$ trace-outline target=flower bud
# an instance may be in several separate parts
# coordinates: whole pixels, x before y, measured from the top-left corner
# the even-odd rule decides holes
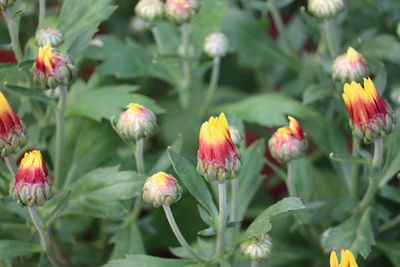
[[[207,36],[204,41],[204,52],[209,56],[213,58],[217,57],[221,57],[225,56],[228,50],[229,42],[225,35],[222,33],[216,32]]]
[[[176,179],[171,175],[164,172],[158,172],[152,176],[147,179],[144,185],[143,192],[143,199],[147,202],[151,204],[155,207],[159,207],[163,205],[167,205],[168,206],[173,204],[180,199],[182,190]]]
[[[260,262],[267,259],[270,256],[271,252],[272,244],[270,239],[267,234],[259,234],[261,235],[256,235],[250,238],[241,244],[240,247],[241,252],[248,258],[255,261]]]
[[[188,21],[192,19],[196,14],[199,8],[199,1],[197,0],[167,0],[166,4],[165,5],[165,9],[166,17],[170,20],[177,23],[183,23]]]
[[[134,16],[130,21],[130,25],[129,25],[131,30],[135,33],[140,33],[144,32],[147,28],[146,21],[142,19],[137,16]]]
[[[377,138],[386,136],[388,134],[392,131],[394,124],[394,114],[389,104],[381,98],[376,89],[374,84],[370,78],[364,80],[364,89],[359,83],[353,82],[351,84],[347,83],[344,86],[343,98],[350,117],[350,124],[352,128],[353,135],[364,140],[364,142],[368,143],[373,141]]]
[[[351,47],[349,47],[346,53],[336,58],[333,64],[332,69],[332,75],[334,80],[338,80],[343,82],[348,81],[348,82],[355,81],[359,81],[363,78],[367,76],[367,66],[364,59],[361,54],[360,54],[355,50]]]
[[[132,103],[127,106],[127,110],[121,114],[117,123],[116,127],[120,136],[124,139],[128,141],[135,141],[145,137],[152,134],[156,126],[156,118],[154,114],[149,110],[143,106],[139,104],[134,104]]]
[[[211,117],[208,122],[203,123],[200,130],[199,139],[198,159],[197,170],[207,181],[214,181],[216,180],[221,183],[225,182],[225,180],[235,178],[241,166],[240,157],[231,136],[227,119],[222,112],[219,117]]]
[[[19,118],[9,104],[7,100],[4,95],[0,91],[0,156],[4,158],[10,155],[19,151],[27,142],[23,126],[22,126]]]
[[[41,83],[44,86],[51,88],[55,88],[60,85],[67,85],[74,81],[77,75],[77,71],[75,67],[72,63],[70,58],[68,55],[54,50],[51,45],[48,44],[44,46],[39,48],[39,50],[34,67],[35,71],[35,79]]]
[[[330,267],[358,267],[358,266],[355,260],[354,256],[350,250],[341,250],[341,256],[340,265],[335,251],[332,251],[330,255]]]
[[[390,92],[390,97],[393,102],[397,105],[400,105],[400,85],[396,85],[395,88],[394,86]]]
[[[159,0],[140,0],[136,6],[135,9],[136,14],[142,19],[149,22],[152,22],[162,17],[163,13],[163,3]]]
[[[10,8],[13,6],[14,2],[14,0],[0,0],[0,11],[4,11],[5,9]]]
[[[239,147],[241,142],[243,139],[243,138],[240,133],[238,129],[233,126],[229,126],[229,129],[232,140],[234,144],[238,147]]]
[[[35,38],[36,42],[36,44],[40,47],[47,45],[51,45],[53,47],[58,47],[64,42],[64,38],[62,34],[59,29],[53,28],[45,28],[36,32]]]
[[[308,10],[315,16],[324,19],[329,18],[334,16],[342,10],[344,6],[344,1],[342,0],[308,0]]]
[[[22,160],[18,171],[10,186],[10,194],[14,201],[23,206],[43,206],[46,200],[51,199],[51,194],[52,178],[49,176],[47,168],[40,151],[35,150],[25,154]]]
[[[277,130],[270,139],[268,143],[270,152],[273,157],[279,161],[284,162],[288,162],[294,159],[301,157],[305,152],[308,146],[301,127],[297,120],[289,115],[289,126],[282,127],[277,129]]]

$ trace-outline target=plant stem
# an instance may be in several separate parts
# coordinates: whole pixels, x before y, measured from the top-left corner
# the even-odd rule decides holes
[[[293,57],[297,59],[298,58],[296,50],[288,35],[280,13],[276,5],[275,0],[268,0],[267,3],[268,9],[270,10],[275,26],[276,26],[280,36],[283,38],[288,48],[290,53]]]
[[[392,228],[398,224],[400,223],[400,214],[395,217],[395,218],[388,222],[384,224],[379,228],[379,232],[384,232]]]
[[[339,51],[337,39],[333,37],[331,22],[328,18],[327,20],[324,21],[321,26],[322,28],[322,34],[326,47],[328,48],[329,54],[332,58],[335,58],[338,54],[338,49]]]
[[[39,0],[39,14],[37,30],[39,30],[43,28],[43,26],[45,18],[46,4],[45,0]]]
[[[297,195],[297,192],[295,183],[294,170],[294,165],[293,161],[291,161],[287,163],[287,173],[288,171],[287,180],[287,185],[289,196],[294,197],[298,196]]]
[[[159,33],[157,26],[153,26],[151,30],[157,47],[159,53],[162,54],[165,52],[164,46]]]
[[[203,261],[190,246],[182,234],[178,226],[177,225],[171,210],[169,206],[165,205],[161,206],[163,207],[165,213],[170,226],[177,239],[181,246],[185,249],[187,253],[197,260],[199,261]]]
[[[14,159],[10,154],[9,156],[8,156],[4,158],[6,165],[7,166],[9,170],[12,175],[12,179],[14,179],[18,171],[18,168]]]
[[[214,93],[218,83],[220,70],[220,57],[215,57],[213,60],[212,72],[210,81],[206,94],[205,99],[202,110],[201,115],[203,115],[211,103],[213,98]]]
[[[35,207],[28,207],[28,210],[33,223],[39,233],[41,241],[42,246],[43,246],[48,257],[53,266],[58,266],[58,264],[55,259],[51,256],[51,245],[49,236],[47,231],[45,231],[42,220],[40,218]]]
[[[60,184],[61,169],[63,150],[64,125],[64,114],[66,106],[67,96],[67,86],[61,85],[58,87],[60,92],[58,106],[56,110],[56,137],[55,160],[55,165],[54,169],[55,181],[54,187],[57,188]]]
[[[378,173],[382,163],[383,159],[384,144],[382,138],[379,138],[375,140],[374,145],[374,152],[371,169],[372,173],[367,190],[360,204],[360,210],[363,210],[373,203],[375,199],[376,191],[378,190],[379,178]]]
[[[182,103],[184,107],[188,104],[189,96],[189,89],[191,77],[190,55],[190,26],[188,23],[184,23],[181,27],[182,35],[181,34],[181,39],[183,50],[183,55],[182,53],[183,61],[182,65],[183,71],[183,78],[181,87],[181,103]]]
[[[137,172],[140,174],[145,174],[145,167],[143,158],[143,154],[144,138],[142,138],[138,140],[137,139],[136,144],[135,156]],[[142,204],[142,197],[140,194],[136,199],[133,207],[132,214],[133,218],[136,219],[139,215],[141,210]]]
[[[224,248],[225,231],[226,225],[226,182],[222,182],[224,183],[218,183],[219,203],[219,214],[218,229],[217,238],[216,251],[216,255],[217,259],[221,258],[222,254],[223,256]]]
[[[352,198],[357,198],[358,190],[358,182],[359,168],[358,163],[353,163],[352,168],[351,183],[350,194]],[[354,136],[353,135],[352,144],[352,156],[354,157],[358,156],[359,146],[360,148],[360,139]]]
[[[251,267],[258,267],[258,262],[254,260],[252,260],[251,263]]]
[[[19,21],[13,17],[12,13],[10,9],[6,9],[3,13],[4,18],[6,22],[10,37],[13,50],[16,58],[19,64],[23,61],[23,55],[19,39],[19,28],[18,30]]]
[[[232,194],[231,207],[231,220],[233,221],[237,221],[239,220],[238,215],[238,179],[233,179],[231,185]]]

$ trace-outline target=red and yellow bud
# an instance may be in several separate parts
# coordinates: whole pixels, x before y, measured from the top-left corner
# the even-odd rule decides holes
[[[49,176],[47,168],[40,151],[34,150],[26,153],[21,161],[19,169],[10,186],[10,194],[14,201],[23,206],[43,206],[46,200],[51,199],[51,194],[52,178]]]
[[[151,204],[155,207],[159,207],[163,205],[167,205],[168,206],[176,202],[180,199],[182,190],[181,187],[175,178],[171,175],[164,172],[158,172],[152,176],[147,179],[144,185],[143,192],[143,199],[147,202]]]
[[[269,141],[269,149],[272,156],[276,159],[282,162],[287,162],[300,157],[303,156],[308,145],[306,140],[302,129],[298,121],[294,117],[289,116],[289,126],[278,128]]]
[[[128,141],[133,141],[138,140],[152,134],[156,126],[156,118],[153,112],[152,112],[140,104],[132,103],[127,106],[127,110],[121,114],[117,123],[116,127],[121,137]]]
[[[74,65],[72,64],[71,59],[68,55],[57,51],[49,44],[46,45],[41,47],[40,46],[34,67],[35,71],[35,76],[36,80],[40,82],[43,86],[51,88],[55,88],[60,85],[67,85],[74,81],[77,75],[77,71]]]
[[[350,250],[342,250],[341,253],[341,258],[340,265],[335,251],[332,251],[330,255],[330,267],[358,267],[358,266],[355,260],[354,256]]]
[[[344,86],[343,98],[350,117],[350,124],[352,128],[354,136],[361,138],[368,143],[376,139],[376,138],[385,136],[391,132],[394,124],[394,114],[389,104],[381,98],[376,89],[374,84],[370,78],[364,80],[364,89],[359,83],[353,82],[351,84],[347,83]]]
[[[183,23],[188,21],[192,19],[196,14],[199,8],[199,1],[197,0],[167,0],[166,4],[165,5],[165,9],[166,17],[170,20],[177,23]]]
[[[3,94],[0,91],[0,156],[5,157],[11,154],[18,152],[26,143],[26,139],[24,131],[19,118],[14,111]]]
[[[332,73],[333,79],[338,80],[343,82],[348,81],[348,82],[355,81],[359,81],[363,78],[367,76],[368,72],[367,71],[367,66],[364,59],[361,54],[359,54],[356,50],[349,46],[346,53],[336,58],[333,64],[332,69]]]
[[[217,117],[211,117],[208,121],[203,123],[200,130],[199,140],[198,159],[197,169],[199,173],[203,175],[206,180],[211,181],[217,180],[221,183],[228,179],[233,179],[237,174],[241,165],[240,160],[240,156],[232,139],[227,119],[223,112]]]

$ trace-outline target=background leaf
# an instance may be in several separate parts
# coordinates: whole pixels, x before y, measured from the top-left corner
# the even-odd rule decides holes
[[[39,252],[42,252],[43,249],[40,245],[31,243],[24,242],[13,240],[0,240],[0,260],[8,259],[16,257],[23,256]]]

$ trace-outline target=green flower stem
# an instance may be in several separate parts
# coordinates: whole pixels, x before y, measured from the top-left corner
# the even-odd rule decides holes
[[[334,58],[338,55],[339,47],[338,48],[339,45],[336,38],[334,38],[333,30],[332,28],[331,21],[328,19],[322,23],[321,27],[323,39],[327,48],[328,48],[329,54],[332,58]]]
[[[54,173],[55,179],[54,187],[57,188],[60,184],[62,159],[63,151],[64,123],[64,115],[66,106],[67,96],[67,86],[62,85],[58,87],[60,92],[58,106],[56,110],[56,139],[55,156]]]
[[[153,26],[151,29],[156,45],[159,53],[161,54],[165,53],[165,49],[158,30],[157,26]]]
[[[237,221],[239,220],[238,215],[238,179],[233,179],[231,183],[231,194],[232,198],[231,205],[231,220],[233,221]]]
[[[258,262],[254,260],[252,260],[251,263],[251,267],[258,267]]]
[[[182,234],[175,220],[172,212],[170,208],[170,206],[166,205],[161,206],[163,207],[165,213],[170,226],[177,239],[180,244],[185,250],[186,252],[194,258],[199,261],[203,261],[200,257],[190,246]]]
[[[46,4],[46,0],[39,0],[39,12],[38,23],[37,30],[39,30],[43,28],[45,18]]]
[[[135,156],[137,172],[141,174],[145,174],[145,167],[143,158],[143,154],[144,138],[142,138],[138,140],[137,139],[136,144]],[[132,214],[133,218],[135,219],[139,216],[142,206],[142,197],[140,194],[136,199],[133,207]]]
[[[48,256],[49,260],[53,266],[59,266],[59,265],[56,260],[52,257],[51,252],[51,244],[48,232],[46,231],[45,231],[43,223],[38,214],[36,207],[28,207],[28,210],[33,223],[37,230],[40,236],[41,243],[45,251]]]
[[[395,218],[388,222],[384,224],[379,228],[379,232],[384,232],[389,230],[399,224],[400,224],[400,214],[395,217]]]
[[[217,236],[216,251],[216,255],[217,259],[221,258],[223,254],[224,250],[225,229],[226,227],[226,206],[227,202],[226,191],[226,182],[222,182],[224,183],[218,183],[219,203],[219,210],[218,231]]]
[[[382,138],[379,138],[375,140],[374,145],[374,154],[373,156],[371,169],[372,175],[369,181],[369,184],[366,192],[360,204],[360,210],[364,210],[374,202],[376,193],[379,187],[378,188],[379,182],[379,177],[378,173],[383,161],[384,143]]]
[[[215,57],[213,60],[212,72],[210,81],[206,94],[205,99],[202,110],[201,115],[203,115],[211,103],[217,86],[219,78],[220,68],[220,57]]]
[[[297,192],[294,179],[294,165],[293,161],[291,161],[287,163],[287,173],[288,171],[287,180],[287,185],[289,196],[293,197],[297,197]]]
[[[190,53],[190,24],[186,23],[184,23],[181,27],[181,33],[182,31],[181,38],[181,45],[183,49],[183,53],[182,56],[183,60],[182,64],[183,72],[183,78],[181,86],[181,100],[184,105],[187,101],[188,102],[190,86],[191,78],[191,74]]]
[[[357,163],[353,163],[352,168],[351,183],[350,194],[352,198],[357,198],[358,190],[358,186],[359,166]],[[360,147],[360,139],[356,137],[353,136],[352,143],[352,156],[354,157],[358,156],[358,152]]]
[[[10,154],[9,156],[8,156],[4,158],[6,165],[7,166],[9,170],[12,175],[12,179],[14,179],[18,171],[18,168],[16,163],[14,159]]]
[[[6,22],[10,37],[13,50],[16,58],[19,64],[23,61],[23,55],[19,39],[19,18],[15,18],[12,13],[11,9],[6,9],[3,13],[4,18]]]
[[[278,30],[279,34],[284,40],[288,48],[290,53],[293,57],[294,58],[298,59],[297,53],[295,48],[289,37],[284,24],[280,13],[277,6],[276,5],[275,0],[268,0],[267,2],[267,6],[271,13],[272,18]]]

